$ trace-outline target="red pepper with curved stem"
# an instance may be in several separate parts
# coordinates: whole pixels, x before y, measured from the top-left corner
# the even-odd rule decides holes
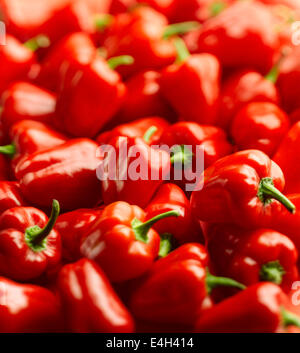
[[[55,92],[59,92],[61,85],[61,79],[67,66],[71,66],[77,63],[79,63],[84,66],[89,64],[96,55],[96,48],[89,35],[83,32],[76,32],[68,35],[57,43],[53,45],[41,63],[41,68],[36,81],[43,86]]]
[[[274,215],[282,203],[291,213],[295,213],[295,206],[287,197],[282,194],[284,187],[284,176],[278,165],[262,152],[257,150],[247,150],[225,157],[221,159],[204,171],[202,180],[203,186],[201,190],[193,192],[191,199],[191,205],[195,216],[200,220],[205,222],[233,224],[248,229],[267,228],[271,228],[274,221]]]
[[[256,71],[245,69],[246,70],[239,71],[229,77],[224,83],[222,89],[220,98],[219,115],[217,124],[222,127],[228,129],[230,128],[231,122],[234,117],[246,104],[254,102],[270,102],[279,105],[280,101],[280,98],[278,90],[275,85],[277,79],[276,75],[273,75],[274,71],[269,73],[271,75],[264,76]]]
[[[256,103],[251,103],[247,105],[239,111],[233,120],[231,128],[231,135],[239,150],[256,149],[260,150],[271,157],[274,155],[281,142],[288,132],[290,124],[289,119],[285,112],[283,111],[277,106],[271,103],[258,102]]]
[[[24,206],[28,205],[27,204],[22,195],[21,192],[20,186],[18,182],[6,181],[0,181],[0,214],[9,209]]]
[[[35,285],[24,284],[20,284],[0,276],[0,333],[36,333],[57,332],[61,331],[61,318],[59,302],[53,293],[46,289]]]
[[[39,210],[31,207],[19,207],[10,209],[4,212],[0,217],[0,232],[1,236],[0,247],[0,273],[15,280],[23,281],[27,281],[38,278],[55,267],[61,261],[61,241],[59,233],[53,229],[60,210],[58,201],[54,200],[53,202],[51,215],[48,221],[46,214]]]
[[[223,66],[231,68],[234,67],[252,67],[265,74],[271,69],[279,52],[280,46],[279,37],[275,28],[276,23],[275,18],[266,6],[257,2],[243,2],[238,1],[228,8],[224,10],[221,14],[207,21],[203,26],[198,39],[197,52],[203,52],[210,53],[218,57]],[[231,25],[234,23],[234,31]]]
[[[175,210],[179,212],[179,216],[164,219],[156,223],[153,227],[159,234],[170,234],[177,244],[182,244],[192,242],[198,242],[202,241],[202,232],[199,223],[194,218],[192,214],[189,201],[182,190],[177,186],[173,184],[163,184],[157,191],[154,197],[145,209],[146,215],[146,221],[160,214],[170,211]]]
[[[10,127],[15,123],[21,120],[30,120],[39,121],[43,123],[53,123],[56,103],[56,96],[47,90],[25,81],[19,81],[9,85],[2,97],[2,106],[1,121],[6,132],[8,132]]]
[[[6,38],[6,45],[0,46],[0,57],[1,67],[0,74],[1,78],[0,87],[0,97],[10,83],[16,80],[29,78],[28,76],[34,64],[36,64],[36,58],[34,52],[25,46],[15,38],[7,33]]]
[[[155,149],[150,146],[141,138],[135,138],[117,137],[109,143],[109,149],[104,146],[100,151],[100,156],[102,160],[97,171],[98,178],[101,180],[102,192],[102,199],[106,205],[116,201],[125,201],[131,204],[139,206],[143,208],[148,204],[159,187],[169,175],[171,164],[170,154],[163,150]]]
[[[62,258],[68,262],[73,262],[79,260],[82,256],[80,250],[81,239],[83,235],[101,215],[102,211],[101,209],[79,209],[74,211],[62,214],[58,218],[56,223],[55,228],[59,233],[61,237],[62,243]],[[1,188],[1,182],[0,185]],[[1,206],[1,200],[0,203]]]
[[[126,83],[127,91],[125,100],[119,112],[118,112],[116,120],[120,123],[133,121],[137,119],[152,116],[160,116],[171,121],[174,120],[175,114],[165,99],[163,98],[159,81],[161,74],[155,71],[143,71],[131,77]]]
[[[160,215],[150,220],[145,221],[146,214],[142,209],[137,206],[132,206],[125,202],[116,202],[104,208],[100,217],[90,228],[87,233],[83,235],[81,246],[81,251],[82,255],[98,263],[112,282],[122,282],[139,277],[150,269],[153,263],[158,256],[160,244],[160,239],[158,233],[151,228],[155,223],[162,219],[179,215],[178,211],[171,211]]]
[[[274,156],[274,161],[279,165],[283,172],[285,176],[286,185],[284,190],[288,193],[296,193],[300,192],[300,185],[298,176],[299,156],[300,127],[300,121],[292,127],[283,140],[279,146]]]
[[[300,327],[300,318],[294,313],[295,309],[289,299],[277,285],[268,282],[264,282],[252,286],[241,292],[223,301],[200,315],[195,330],[196,332],[207,333],[274,333],[289,326],[295,326]]]
[[[68,331],[79,333],[129,333],[134,332],[134,322],[132,316],[118,297],[111,285],[105,274],[97,264],[87,259],[83,259],[75,263],[64,266],[59,275],[58,280],[58,288],[62,301]]]
[[[132,312],[135,317],[141,320],[150,322],[191,326],[195,324],[197,318],[201,312],[207,310],[211,305],[209,295],[212,290],[219,286],[229,286],[244,289],[244,286],[237,282],[228,278],[212,276],[207,269],[207,258],[205,248],[199,244],[187,244],[174,251],[166,257],[156,262],[152,269],[133,293],[130,302],[130,307]],[[191,251],[192,247],[197,250]]]
[[[214,224],[208,226],[208,230],[206,234],[207,245],[210,256],[210,260],[215,272],[219,275],[230,277],[248,286],[261,281],[269,281],[281,286],[285,291],[289,293],[291,289],[292,283],[298,279],[298,271],[297,266],[298,256],[298,252],[293,242],[285,235],[276,231],[265,229],[261,229],[253,231],[247,231],[237,227]]]
[[[80,70],[74,70],[74,67],[70,66],[66,73],[63,91],[58,95],[57,108],[57,113],[64,130],[73,136],[82,137],[93,137],[97,135],[103,126],[110,121],[121,106],[126,93],[126,88],[119,75],[114,69],[119,65],[131,65],[134,59],[129,56],[124,56],[110,59],[107,63],[102,57],[98,56],[87,65],[81,66]],[[85,118],[81,119],[84,113]]]
[[[214,124],[217,118],[217,106],[219,94],[220,78],[220,64],[216,57],[210,54],[202,54],[192,55],[188,52],[183,40],[178,38],[173,41],[176,45],[178,54],[177,62],[163,70],[160,81],[162,93],[167,100],[177,113],[183,120],[192,121],[202,124]]]
[[[10,132],[11,144],[3,146],[0,146],[0,154],[7,155],[12,159],[12,167],[15,168],[19,161],[28,155],[64,144],[68,139],[67,137],[49,127],[41,122],[28,120],[22,120],[17,122],[11,127]]]
[[[49,207],[49,205],[54,198],[58,199],[63,210],[73,210],[84,207],[94,207],[100,201],[101,197],[97,191],[101,186],[96,174],[96,170],[100,162],[97,156],[98,145],[93,141],[88,139],[73,139],[62,145],[44,151],[40,151],[26,157],[16,166],[15,172],[16,176],[20,183],[23,196],[31,203],[43,207]]]
[[[96,141],[101,145],[107,144],[112,140],[120,136],[131,138],[143,138],[146,143],[150,145],[158,144],[161,136],[164,132],[169,126],[169,123],[165,119],[158,117],[154,116],[133,121],[133,122],[117,126],[113,129],[109,131],[103,133],[98,136]]]

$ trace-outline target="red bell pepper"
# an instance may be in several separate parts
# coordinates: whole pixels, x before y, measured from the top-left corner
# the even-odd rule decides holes
[[[7,181],[0,181],[0,214],[11,208],[21,207],[22,206],[26,206],[27,204],[22,195],[19,183],[15,182]]]
[[[198,39],[198,45],[197,52],[203,52],[210,53],[218,57],[223,66],[228,67],[252,67],[265,74],[271,69],[278,54],[280,47],[279,37],[274,28],[276,22],[268,7],[258,2],[237,2],[226,9],[219,15],[207,21],[203,26]]]
[[[0,89],[0,97],[10,83],[16,80],[28,78],[31,69],[36,62],[36,58],[34,52],[26,47],[14,37],[8,34],[6,36],[6,45],[0,46],[0,57],[1,67],[0,74],[1,78]]]
[[[146,214],[146,221],[156,216],[163,213],[174,210],[179,212],[179,216],[163,219],[156,223],[153,227],[159,234],[170,234],[177,244],[183,245],[182,244],[190,242],[198,242],[202,240],[202,232],[199,223],[194,218],[191,212],[191,209],[189,201],[182,190],[177,186],[173,184],[163,184],[157,191],[154,197],[146,208],[145,210]]]
[[[265,153],[271,157],[273,156],[283,139],[288,132],[290,124],[289,119],[285,112],[283,111],[277,106],[271,103],[258,102],[256,103],[251,103],[247,105],[239,111],[233,120],[231,128],[231,135],[239,150],[257,149]]]
[[[10,278],[21,281],[26,281],[38,278],[48,271],[55,267],[61,261],[61,241],[59,233],[53,229],[59,213],[59,204],[55,199],[53,203],[51,215],[48,221],[46,214],[39,210],[31,207],[20,207],[8,209],[0,217],[0,232],[1,236],[0,245],[0,273]]]
[[[209,294],[216,286],[229,286],[244,289],[244,286],[228,278],[216,277],[210,274],[207,268],[207,259],[206,252],[203,246],[189,243],[183,246],[174,251],[166,257],[156,262],[152,269],[133,293],[130,302],[130,308],[135,317],[141,320],[150,322],[193,326],[200,312],[207,310],[211,305]]]
[[[13,159],[12,164],[13,168],[25,157],[36,152],[44,150],[58,146],[64,144],[68,139],[67,137],[49,127],[41,122],[28,120],[22,120],[17,122],[11,127],[10,132],[11,144],[3,146],[0,146],[0,153],[9,156]]]
[[[215,56],[206,53],[202,54],[192,55],[188,52],[183,41],[179,38],[175,40],[178,56],[177,61],[172,65],[163,70],[160,81],[162,93],[180,117],[184,120],[197,122],[201,124],[214,124],[217,117],[217,106],[219,94],[220,78],[220,66],[219,62]]]
[[[292,312],[293,308],[288,298],[279,287],[271,283],[264,282],[252,286],[234,296],[227,299],[200,315],[194,331],[204,333],[204,332],[219,333],[274,333],[288,326],[295,326],[300,327],[300,318]]]
[[[62,328],[60,323],[61,319],[60,308],[58,300],[49,290],[35,285],[23,284],[17,283],[0,276],[0,333],[24,333],[59,332]]]
[[[225,81],[222,88],[220,99],[219,115],[217,124],[222,127],[227,129],[230,128],[231,122],[234,117],[246,104],[254,102],[270,102],[279,105],[280,101],[279,93],[275,85],[277,77],[271,71],[270,75],[264,76],[256,71],[245,69],[246,70],[239,71],[229,76]]]
[[[120,123],[133,121],[137,119],[152,116],[160,116],[172,121],[175,114],[165,99],[163,98],[159,81],[161,74],[155,71],[144,71],[131,77],[126,83],[127,91],[124,103],[117,115],[117,121]]]
[[[81,251],[82,255],[98,263],[112,282],[121,282],[138,277],[149,270],[158,255],[160,244],[160,239],[158,233],[151,228],[158,221],[165,218],[179,215],[178,211],[171,211],[160,215],[148,221],[145,221],[146,214],[142,209],[137,206],[132,206],[124,202],[116,202],[106,207],[98,219],[83,236],[81,246]]]
[[[74,262],[80,259],[82,256],[80,252],[81,239],[84,233],[86,233],[91,226],[100,216],[102,212],[101,209],[79,209],[74,211],[63,214],[59,216],[56,223],[55,228],[59,233],[61,237],[62,243],[62,256],[65,261],[70,262]]]
[[[211,262],[215,272],[219,275],[230,277],[248,286],[263,281],[269,281],[281,286],[287,293],[290,292],[293,282],[298,279],[298,271],[297,267],[298,253],[294,243],[285,235],[272,230],[262,229],[254,231],[248,231],[232,226],[227,226],[215,224],[208,227],[209,231],[206,235],[207,243]]]
[[[274,156],[274,161],[279,165],[283,172],[285,176],[286,185],[284,190],[288,193],[296,193],[300,192],[300,185],[298,176],[299,156],[300,127],[300,121],[292,127],[279,146],[279,147]]]
[[[45,123],[53,123],[56,103],[56,96],[52,93],[42,88],[27,82],[20,81],[11,84],[2,96],[2,109],[1,118],[5,131],[8,132],[11,126],[15,123],[21,120],[33,120]]]
[[[131,138],[143,138],[145,142],[151,145],[158,144],[161,136],[164,132],[164,130],[169,127],[169,123],[164,119],[159,117],[155,116],[141,119],[126,124],[120,125],[109,131],[105,132],[101,134],[97,137],[97,141],[100,145],[104,144],[108,144],[110,141],[115,139],[120,136]]]
[[[95,142],[88,139],[75,139],[69,141],[64,144],[48,150],[37,152],[24,158],[16,167],[15,173],[17,178],[20,182],[22,193],[29,202],[42,207],[48,207],[51,202],[54,198],[58,199],[63,210],[72,210],[84,207],[93,207],[100,201],[101,195],[97,192],[100,188],[100,183],[96,175],[96,169],[101,161],[96,157],[98,146]]]
[[[295,213],[295,207],[291,201],[280,192],[284,189],[284,177],[280,168],[266,155],[262,152],[257,150],[246,150],[223,158],[204,171],[203,180],[203,189],[192,193],[191,204],[194,214],[199,220],[207,222],[233,224],[249,229],[266,228],[272,228],[272,223],[274,220],[274,215],[282,203],[291,213]]]
[[[67,265],[60,272],[58,280],[58,287],[62,300],[65,317],[68,331],[79,333],[129,333],[134,332],[134,323],[133,319],[128,311],[115,293],[103,271],[93,262],[87,259],[83,259],[73,264]]]

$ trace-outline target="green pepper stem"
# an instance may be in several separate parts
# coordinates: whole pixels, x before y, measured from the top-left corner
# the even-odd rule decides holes
[[[127,65],[132,65],[134,62],[135,61],[133,57],[128,55],[123,55],[121,56],[113,57],[111,58],[107,61],[110,68],[113,70],[120,66],[124,65],[129,66]]]
[[[140,220],[136,219],[135,218],[132,222],[132,228],[135,234],[136,238],[136,240],[146,243],[148,242],[148,233],[152,226],[159,221],[166,218],[171,217],[177,217],[181,214],[177,211],[173,210],[174,211],[169,211],[154,217],[151,219],[145,222],[141,222]]]
[[[46,48],[50,46],[51,44],[50,40],[47,36],[43,35],[39,35],[31,39],[24,43],[24,46],[33,51],[34,53],[37,49],[42,48]]]
[[[172,249],[172,234],[167,233],[163,233],[165,234],[160,235],[160,247],[159,254],[158,254],[160,258],[166,257],[171,251]]]
[[[220,14],[227,6],[225,2],[223,1],[219,1],[217,0],[211,4],[210,11],[212,17],[214,17]]]
[[[278,260],[276,261],[268,262],[261,267],[260,274],[260,280],[262,281],[266,281],[274,283],[278,285],[281,285],[285,272],[279,261]]]
[[[193,30],[196,30],[200,28],[200,23],[196,21],[186,21],[188,22],[184,22],[172,24],[166,27],[163,34],[163,39],[169,39],[169,38],[174,36],[181,35],[185,34]]]
[[[188,148],[187,148],[183,145],[178,149],[176,148],[173,152],[170,159],[172,165],[185,165],[187,166],[191,164],[194,155],[192,151]]]
[[[27,242],[31,249],[35,251],[39,251],[44,248],[44,246],[43,242],[53,229],[60,212],[60,206],[58,201],[57,200],[53,200],[52,207],[52,209],[50,217],[45,227],[43,228],[38,227],[40,226],[35,226],[27,228],[25,232],[25,238]]]
[[[101,14],[95,16],[95,20],[94,22],[95,26],[98,31],[102,31],[109,27],[113,22],[114,18],[115,17],[109,14]]]
[[[9,144],[11,145],[1,146],[0,147],[0,154],[3,154],[9,156],[11,158],[13,158],[15,156],[16,152],[16,148],[14,144]]]
[[[284,327],[293,326],[300,327],[300,318],[295,314],[283,308],[281,311],[282,322]]]
[[[258,196],[260,200],[264,203],[268,202],[271,198],[278,200],[282,205],[286,207],[287,210],[293,214],[295,213],[296,209],[295,205],[284,195],[275,187],[272,178],[262,178],[260,182],[258,192]]]
[[[177,55],[176,63],[178,64],[182,63],[191,55],[183,39],[178,37],[177,37],[175,38],[174,39],[174,45],[176,49]]]
[[[267,75],[266,74],[265,79],[273,83],[274,85],[277,81],[279,76],[279,68],[277,64],[275,65],[274,65]]]
[[[224,286],[237,288],[243,290],[247,287],[246,286],[230,278],[224,277],[218,277],[211,274],[207,268],[206,273],[206,286],[208,294],[210,294],[214,288],[221,286]]]
[[[149,143],[151,138],[152,138],[153,135],[157,132],[158,128],[156,126],[152,126],[145,132],[147,133],[145,133],[143,138],[146,143]]]

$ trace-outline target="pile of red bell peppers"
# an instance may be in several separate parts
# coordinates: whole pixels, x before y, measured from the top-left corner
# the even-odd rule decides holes
[[[0,15],[6,27],[6,44],[0,48],[0,333],[37,332],[120,333],[143,332],[262,332],[267,333],[300,332],[299,276],[300,226],[300,27],[300,1],[294,0],[0,0]],[[151,172],[161,176],[154,180],[150,178],[100,180],[96,172],[100,162],[99,147],[107,144],[120,151],[122,138],[135,148]],[[199,146],[203,153],[203,168],[199,176],[202,187],[187,191],[188,179],[177,180],[173,175],[176,163],[193,168]],[[174,154],[155,149],[156,145],[191,146],[190,154]]]

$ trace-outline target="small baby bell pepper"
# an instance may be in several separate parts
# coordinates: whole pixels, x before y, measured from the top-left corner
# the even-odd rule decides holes
[[[87,139],[73,139],[64,144],[48,150],[37,152],[24,158],[16,167],[15,172],[17,178],[20,182],[22,193],[27,200],[32,203],[41,207],[48,207],[54,198],[58,199],[63,210],[73,210],[78,208],[93,207],[100,201],[101,195],[97,192],[100,187],[100,183],[96,175],[96,169],[101,161],[96,157],[98,146],[94,141]]]
[[[242,289],[246,288],[239,283],[228,278],[212,276],[207,269],[207,260],[205,248],[199,244],[192,244],[190,243],[182,246],[169,254],[168,256],[156,262],[152,269],[133,293],[130,302],[130,308],[135,317],[141,320],[158,323],[175,324],[193,326],[201,312],[208,309],[206,300],[213,289],[219,286],[228,286]],[[197,248],[193,251],[189,248]],[[208,308],[211,304],[209,300]]]
[[[220,77],[220,65],[218,59],[213,55],[204,53],[202,54],[190,55],[183,41],[179,37],[173,41],[176,44],[178,56],[177,61],[163,70],[160,81],[162,93],[167,100],[177,113],[184,120],[197,122],[201,124],[214,124],[217,117],[217,104],[219,95]]]
[[[176,243],[181,245],[190,242],[200,242],[202,239],[202,232],[200,226],[191,213],[190,203],[185,194],[177,185],[171,184],[163,184],[157,191],[154,197],[146,208],[145,210],[146,214],[146,221],[156,216],[163,213],[174,210],[179,212],[179,214],[176,218],[172,217],[163,219],[156,223],[153,227],[159,234],[170,234]]]
[[[285,176],[286,185],[284,190],[288,193],[300,193],[300,183],[298,175],[299,171],[299,165],[300,157],[299,153],[300,131],[300,122],[297,122],[290,130],[283,140],[279,147],[274,156],[274,161],[279,165],[283,172]]]
[[[289,119],[285,112],[283,111],[277,106],[271,103],[258,102],[256,103],[251,103],[247,105],[239,111],[233,120],[231,128],[231,135],[239,150],[256,149],[260,150],[269,156],[272,157],[283,139],[288,132],[290,124]]]
[[[23,284],[17,283],[0,276],[0,333],[34,333],[59,332],[62,328],[60,322],[61,318],[59,302],[55,296],[49,290],[35,285]]]
[[[82,257],[80,250],[81,239],[84,233],[86,233],[93,223],[100,217],[101,213],[101,209],[81,209],[65,213],[59,216],[56,223],[55,228],[59,233],[61,237],[62,243],[62,256],[65,261],[70,262],[74,262],[78,260]]]
[[[1,274],[13,279],[21,281],[26,281],[38,278],[58,264],[61,259],[61,241],[59,233],[53,229],[60,210],[58,201],[54,200],[53,203],[51,215],[48,221],[46,214],[39,210],[31,207],[19,207],[9,209],[0,216],[0,270]]]
[[[298,271],[297,267],[298,253],[294,243],[285,235],[273,230],[263,229],[252,231],[246,231],[237,227],[214,224],[209,226],[209,230],[206,238],[211,262],[217,274],[230,277],[248,286],[261,281],[269,281],[281,286],[286,292],[290,292],[293,282],[298,279]]]
[[[59,275],[58,282],[58,287],[62,300],[66,321],[68,331],[79,333],[130,333],[134,332],[134,321],[130,314],[114,291],[109,281],[103,271],[94,262],[87,259],[83,259],[75,263],[63,267]]]
[[[283,204],[291,213],[295,213],[295,207],[291,201],[280,192],[284,189],[284,177],[280,168],[269,157],[259,150],[247,150],[230,155],[221,159],[204,171],[203,180],[202,179],[203,186],[202,190],[193,192],[191,199],[191,206],[196,217],[200,220],[205,222],[222,223],[231,223],[244,228],[254,229],[261,228],[272,228],[272,224],[276,210]]]
[[[265,74],[272,68],[280,47],[279,36],[275,29],[275,18],[266,6],[258,2],[248,2],[238,1],[226,9],[220,14],[204,23],[198,39],[198,45],[197,52],[203,52],[210,53],[218,57],[223,66],[232,68],[243,67],[252,67]],[[232,28],[234,23],[234,31]]]
[[[124,202],[116,202],[104,208],[101,215],[98,219],[83,236],[81,246],[81,251],[82,255],[98,263],[112,282],[121,282],[138,277],[150,269],[154,261],[158,256],[160,244],[160,238],[158,234],[152,227],[155,223],[162,219],[169,217],[178,216],[179,212],[174,210],[159,215],[150,220],[145,221],[146,215],[144,211],[137,206],[132,206]]]
[[[2,109],[1,118],[5,131],[8,132],[10,127],[15,123],[21,120],[33,120],[45,123],[53,123],[56,103],[56,96],[52,93],[42,88],[28,82],[20,81],[11,84],[2,96]]]
[[[19,183],[10,181],[0,181],[0,214],[11,208],[19,207],[24,206],[27,204],[22,195]]]
[[[223,301],[200,315],[194,331],[204,333],[274,333],[285,327],[292,326],[300,327],[300,318],[291,311],[294,309],[289,299],[277,285],[268,282],[264,282],[252,286],[241,292]]]

